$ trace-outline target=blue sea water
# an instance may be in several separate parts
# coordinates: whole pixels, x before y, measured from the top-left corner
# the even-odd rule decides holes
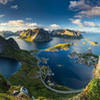
[[[47,58],[48,60],[47,64],[45,64],[41,62],[40,65],[46,65],[50,67],[52,71],[55,75],[54,74],[53,80],[58,84],[66,86],[70,88],[76,89],[80,89],[85,87],[89,82],[92,79],[93,75],[92,70],[93,72],[94,67],[92,66],[89,67],[89,66],[83,64],[79,64],[75,62],[75,59],[70,59],[68,56],[68,54],[74,51],[77,52],[84,53],[82,52],[87,52],[90,47],[92,52],[93,53],[99,56],[100,55],[100,34],[98,33],[85,33],[83,34],[84,38],[80,40],[71,40],[60,38],[54,37],[52,41],[48,42],[40,43],[32,43],[28,42],[18,39],[18,37],[13,37],[17,42],[19,45],[21,49],[30,50],[32,50],[36,49],[40,50],[40,51],[37,56],[41,59],[42,58]],[[78,45],[73,45],[69,50],[65,51],[64,50],[57,52],[46,52],[45,49],[53,46],[60,43],[69,43],[71,42],[75,43]],[[99,45],[97,46],[93,46],[88,42],[91,41],[94,41],[99,43]],[[83,44],[83,42],[86,42],[86,44]],[[85,40],[88,39],[89,41],[87,41]],[[61,65],[61,67],[57,66],[60,65]]]

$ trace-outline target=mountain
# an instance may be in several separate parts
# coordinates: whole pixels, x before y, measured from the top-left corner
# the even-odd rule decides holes
[[[82,34],[81,33],[81,32],[68,29],[63,30],[65,29],[57,29],[59,30],[54,30],[51,32],[51,36],[56,36],[66,38],[79,39],[83,38]]]
[[[17,32],[7,31],[2,31],[1,30],[0,35],[6,38],[8,38],[10,36],[18,36],[19,34],[18,30]]]
[[[1,36],[0,37],[0,52],[2,52],[2,51],[7,49],[5,48],[12,48],[16,50],[19,50],[19,47],[15,40],[12,38],[7,39],[9,40],[4,40],[6,39]]]
[[[31,41],[40,42],[47,42],[51,40],[51,38],[48,31],[45,30],[41,28],[37,28],[35,29],[31,30],[33,29],[29,29],[20,33],[20,38],[26,41],[33,42]]]

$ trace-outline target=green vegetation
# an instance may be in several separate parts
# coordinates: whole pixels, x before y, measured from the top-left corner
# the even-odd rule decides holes
[[[98,42],[92,41],[90,41],[90,44],[94,46],[98,46]]]
[[[86,90],[87,90],[87,94],[86,94],[88,98],[88,100],[100,100],[100,79],[98,78],[94,78],[96,79],[93,79],[87,87]]]
[[[20,33],[20,39],[22,39],[29,42],[35,41],[36,42],[47,42],[51,40],[51,38],[48,32],[48,31],[45,30],[41,28],[38,28],[34,29],[29,29],[24,31]]]
[[[24,50],[20,50],[20,49],[17,50],[8,45],[6,45],[3,49],[3,50],[0,54],[1,57],[5,57],[15,59],[21,62],[22,66],[20,70],[15,74],[11,77],[7,79],[11,84],[11,87],[16,86],[23,86],[28,89],[30,96],[30,97],[33,96],[36,98],[43,97],[43,98],[47,98],[47,100],[60,100],[58,99],[62,100],[62,98],[68,98],[73,96],[74,95],[76,94],[70,94],[68,95],[64,94],[60,94],[53,92],[52,91],[47,89],[43,84],[40,79],[40,70],[37,64],[38,62],[38,61],[35,56],[34,57],[33,51],[29,52]],[[8,100],[14,100],[14,97],[10,94],[12,94],[13,88],[10,88],[12,89],[8,91],[8,88],[7,91],[3,88],[1,86],[1,88],[3,91],[4,89],[3,94],[0,94],[3,98],[7,97]],[[7,96],[11,95],[10,96],[10,97]],[[1,84],[1,80],[0,82]],[[20,100],[19,98],[18,100]],[[4,80],[5,82],[5,79]]]
[[[76,94],[59,94],[47,89],[42,83],[40,79],[40,70],[37,64],[38,63],[38,59],[34,56],[34,51],[29,52],[24,50],[17,50],[12,47],[8,45],[6,45],[3,49],[3,50],[0,54],[0,56],[10,58],[15,59],[21,62],[22,66],[20,70],[14,75],[11,77],[7,79],[5,79],[1,74],[0,77],[0,99],[5,100],[31,100],[30,96],[34,96],[37,100],[69,100],[67,99],[71,98],[71,100],[79,100],[77,99],[84,100],[99,100],[100,98],[100,78],[96,78],[96,77],[92,80],[91,81],[88,85],[84,90],[83,92],[78,95]],[[25,97],[22,98],[12,96],[12,94],[14,90],[20,90],[18,89],[22,86],[23,86],[29,90],[29,91],[30,97],[23,96]],[[69,48],[72,44],[73,43],[68,44],[67,43],[63,44],[60,44],[55,46],[53,49],[53,47],[49,50],[52,51],[65,50]],[[93,54],[89,54],[85,55],[81,55],[83,59],[84,58],[87,59]],[[55,88],[62,89],[66,89],[66,88],[59,86],[58,86]],[[42,70],[45,72],[48,70],[45,68]],[[97,58],[99,57],[95,56],[93,57]],[[77,97],[72,97],[75,96]],[[10,85],[9,83],[10,81]]]
[[[22,39],[26,41],[32,42],[36,37],[39,32],[39,29],[37,29],[33,30],[29,29],[25,32],[21,32],[20,37]]]
[[[57,90],[65,91],[69,91],[73,89],[71,89],[66,87],[56,84],[54,88]]]
[[[0,100],[33,100],[29,97],[24,97],[22,98],[10,95],[6,93],[0,93]]]
[[[67,95],[59,94],[55,93],[51,91],[46,88],[45,87],[42,83],[40,79],[39,70],[37,66],[35,65],[36,66],[28,64],[24,62],[23,61],[21,70],[14,75],[10,78],[9,79],[10,82],[14,85],[19,85],[20,83],[21,87],[23,85],[29,90],[30,94],[34,96],[35,98],[42,97],[40,96],[47,98],[47,100],[51,99],[54,100],[58,100],[60,98],[66,98],[70,96],[73,96],[74,94]]]
[[[95,78],[92,80],[91,81],[88,85],[84,90],[83,92],[76,96],[70,99],[71,100],[79,100],[77,99],[82,100],[100,100],[100,78]]]
[[[0,93],[5,92],[8,90],[9,90],[10,86],[10,82],[9,84],[8,82],[0,73]]]
[[[64,50],[68,50],[69,49],[72,44],[73,46],[73,43],[60,43],[62,44],[58,44],[52,47],[45,50],[46,51],[55,51]]]

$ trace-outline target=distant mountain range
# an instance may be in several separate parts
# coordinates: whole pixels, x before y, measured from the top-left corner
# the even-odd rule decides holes
[[[19,36],[19,35],[21,31],[14,32],[10,31],[2,31],[1,30],[0,35],[6,38],[12,36]]]
[[[47,42],[53,39],[51,38],[54,37],[60,37],[68,39],[79,39],[83,38],[82,34],[81,33],[83,32],[77,31],[76,31],[68,29],[60,29],[51,31],[47,31],[42,28],[37,28],[35,29],[29,29],[21,31],[14,32],[8,31],[4,31],[0,32],[0,35],[6,38],[10,37],[11,36],[18,36],[22,39],[26,41],[33,42],[31,41],[40,42]]]
[[[20,33],[20,38],[26,41],[33,42],[31,41],[40,42],[46,42],[51,40],[51,38],[56,36],[57,37],[61,37],[66,38],[70,39],[68,38],[75,39],[79,39],[83,38],[81,34],[81,32],[67,29],[65,31],[64,29],[54,30],[50,32],[47,31],[42,28],[37,28],[35,29],[31,30],[33,29],[24,30],[24,31]]]
[[[79,39],[83,38],[83,37],[80,31],[76,31],[68,29],[63,30],[65,29],[59,29],[57,30],[53,30],[51,33],[52,36],[56,36],[66,38]]]

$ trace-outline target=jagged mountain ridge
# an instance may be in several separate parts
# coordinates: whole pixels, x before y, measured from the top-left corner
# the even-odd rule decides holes
[[[60,37],[69,38],[80,39],[84,37],[82,36],[81,32],[68,29],[59,29],[57,30],[53,30],[51,33],[52,36],[56,36]]]
[[[29,29],[25,31],[20,33],[20,38],[24,40],[32,42],[32,41],[39,42],[46,42],[51,40],[51,38],[49,32],[44,30],[45,29],[40,28],[36,28],[36,29],[31,30],[33,29]]]
[[[6,47],[10,47],[16,50],[19,50],[19,47],[15,40],[12,38],[7,39],[9,40],[4,40],[6,39],[1,36],[0,37],[0,51],[1,53],[3,49],[4,50]]]

